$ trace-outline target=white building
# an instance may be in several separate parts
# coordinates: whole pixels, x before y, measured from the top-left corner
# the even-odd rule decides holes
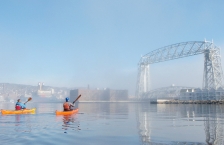
[[[224,90],[221,88],[217,89],[219,90],[212,89],[208,90],[204,89],[183,89],[180,91],[180,95],[179,100],[224,100]]]

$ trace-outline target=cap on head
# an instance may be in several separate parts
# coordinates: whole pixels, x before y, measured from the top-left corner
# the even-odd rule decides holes
[[[67,103],[69,100],[69,98],[67,96],[65,100],[66,100]]]

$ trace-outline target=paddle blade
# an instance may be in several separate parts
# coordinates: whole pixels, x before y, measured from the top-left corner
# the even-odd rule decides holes
[[[28,99],[24,104],[25,104],[33,99],[30,97]]]
[[[31,101],[33,99],[30,97],[29,96],[28,101]]]

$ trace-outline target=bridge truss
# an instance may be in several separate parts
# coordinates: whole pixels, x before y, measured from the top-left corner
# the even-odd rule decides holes
[[[138,65],[138,78],[137,83],[136,96],[140,99],[147,97],[145,96],[151,97],[153,92],[152,91],[150,95],[150,74],[149,69],[150,64],[152,64],[170,60],[177,59],[190,56],[201,54],[204,54],[204,67],[203,84],[202,89],[207,90],[216,90],[220,88],[223,88],[223,74],[221,64],[220,48],[216,47],[213,43],[214,42],[200,41],[192,41],[188,42],[178,43],[157,49],[141,57],[140,61]]]

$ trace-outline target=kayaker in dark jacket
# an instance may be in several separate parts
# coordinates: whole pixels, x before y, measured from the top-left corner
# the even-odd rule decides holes
[[[20,102],[20,99],[18,99],[16,105],[15,106],[16,110],[26,109],[26,105],[25,104]]]
[[[68,96],[65,100],[66,100],[66,101],[63,105],[64,111],[69,111],[74,110],[71,108],[75,106],[71,103],[67,101],[70,101],[69,100]]]

